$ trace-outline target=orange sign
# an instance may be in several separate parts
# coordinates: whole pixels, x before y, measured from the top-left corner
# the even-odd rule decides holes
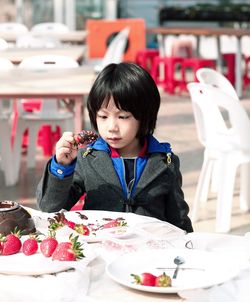
[[[137,51],[145,49],[146,45],[146,32],[145,23],[144,19],[127,19],[105,20],[95,20],[89,19],[86,23],[86,29],[88,33],[87,37],[88,55],[89,58],[102,58],[106,51],[109,43],[113,36],[126,27],[130,27],[129,39],[127,47],[125,52],[124,59],[126,61],[134,61]]]

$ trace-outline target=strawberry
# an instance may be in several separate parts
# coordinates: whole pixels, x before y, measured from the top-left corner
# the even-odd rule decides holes
[[[163,272],[163,274],[156,277],[155,284],[156,287],[170,287],[172,282],[171,278]]]
[[[42,242],[40,244],[40,249],[42,253],[45,257],[51,257],[55,250],[58,244],[58,242],[55,237],[55,232],[50,231],[48,237],[42,240]]]
[[[65,218],[64,222],[68,227],[74,230],[80,234],[82,235],[89,236],[90,232],[89,228],[86,225],[82,224],[77,224],[71,221],[69,221],[66,219]]]
[[[65,261],[75,261],[84,257],[83,252],[82,254],[83,249],[82,248],[82,244],[79,242],[78,241],[79,236],[72,237],[72,233],[69,238],[69,242],[62,242],[58,244],[52,256],[53,261],[54,260]]]
[[[146,272],[145,272],[140,275],[131,274],[131,275],[134,279],[134,283],[141,285],[148,286],[155,286],[155,284],[156,276],[150,273]]]
[[[1,239],[1,244],[0,253],[3,255],[10,255],[18,253],[20,251],[22,244],[20,239],[21,235],[21,231],[16,228],[15,228],[13,232],[5,237],[3,236],[1,236],[0,241]]]
[[[38,249],[38,245],[39,239],[37,235],[35,234],[30,234],[28,239],[27,239],[23,242],[22,249],[23,253],[27,256],[31,255],[36,253]]]
[[[127,226],[127,223],[124,221],[119,219],[115,219],[110,221],[109,222],[102,225],[102,227],[103,229],[117,227]]]
[[[74,145],[77,146],[81,144],[89,144],[97,140],[98,136],[95,132],[86,130],[82,130],[82,131],[75,135],[74,136],[74,141],[75,139]]]

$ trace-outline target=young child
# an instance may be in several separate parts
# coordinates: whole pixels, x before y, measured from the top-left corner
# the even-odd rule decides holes
[[[188,232],[193,232],[191,222],[188,216],[189,208],[184,199],[184,195],[181,188],[182,178],[179,168],[179,159],[171,150],[170,143],[159,143],[153,135],[156,124],[160,101],[160,96],[156,84],[149,74],[142,68],[132,63],[109,64],[97,77],[89,94],[87,105],[92,126],[99,133],[99,138],[85,148],[77,150],[73,132],[65,132],[56,144],[56,155],[48,162],[43,176],[37,188],[37,194],[38,206],[42,211],[53,212],[63,209],[70,210],[78,201],[81,196],[85,194],[84,210],[102,210],[128,212],[154,217],[170,223]]]

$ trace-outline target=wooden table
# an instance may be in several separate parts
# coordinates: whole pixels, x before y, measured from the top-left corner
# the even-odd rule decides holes
[[[9,48],[0,52],[0,57],[8,59],[14,63],[14,64],[18,64],[24,59],[31,56],[42,55],[61,55],[68,56],[81,63],[81,62],[85,55],[86,47],[84,46],[75,46],[71,45],[73,46],[58,47],[54,48],[19,48],[13,47],[15,48]]]
[[[185,28],[179,27],[181,28],[175,28],[160,27],[156,28],[147,28],[147,32],[152,34],[171,35],[177,35],[184,34],[197,36],[198,39],[201,36],[213,36],[217,38],[218,52],[218,56],[220,56],[220,41],[219,37],[223,35],[235,36],[237,40],[237,48],[235,68],[235,85],[237,93],[240,98],[242,97],[242,69],[241,64],[242,58],[241,39],[243,36],[250,35],[250,29],[226,28],[220,27],[222,28]]]
[[[80,44],[84,44],[86,39],[87,33],[87,31],[85,30],[79,30],[75,31],[70,31],[66,33],[51,33],[48,35],[57,37],[61,42],[65,43]],[[15,43],[18,36],[20,36],[20,34],[11,32],[2,32],[1,30],[0,35],[0,37],[4,39],[8,42]]]
[[[33,71],[15,68],[9,71],[2,71],[0,74],[0,99],[7,98],[15,99],[16,98],[40,98],[47,99],[51,98],[68,99],[73,100],[75,105],[75,131],[78,132],[82,129],[84,121],[84,98],[89,92],[95,78],[95,74],[92,67],[85,67],[51,70],[35,70]]]

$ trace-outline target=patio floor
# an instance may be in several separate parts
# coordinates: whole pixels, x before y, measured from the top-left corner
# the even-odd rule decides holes
[[[167,141],[171,143],[173,151],[180,157],[181,165],[181,169],[183,177],[183,190],[185,194],[185,198],[191,209],[199,174],[203,159],[203,148],[197,138],[190,98],[187,93],[171,96],[162,92],[162,102],[158,119],[157,128],[154,135],[161,141]],[[20,182],[16,185],[8,188],[4,184],[3,174],[0,170],[0,199],[16,200],[24,205],[36,208],[35,191],[39,180],[46,162],[49,159],[43,157],[41,149],[38,149],[36,168],[27,170],[26,165],[26,157],[23,153]],[[238,183],[236,180],[231,224],[232,226],[230,233],[235,234],[244,234],[250,231],[250,212],[246,213],[242,212],[239,208],[239,192]],[[204,232],[215,232],[215,215],[216,201],[214,195],[209,195],[209,200],[202,208],[199,213],[199,221],[194,224],[195,231]],[[244,93],[241,101],[247,110],[250,117],[250,88]],[[88,129],[88,117],[85,113],[87,127]]]

